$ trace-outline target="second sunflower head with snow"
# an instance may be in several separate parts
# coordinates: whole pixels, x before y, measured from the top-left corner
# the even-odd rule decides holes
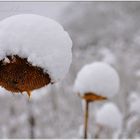
[[[100,100],[109,98],[113,96],[118,92],[120,84],[120,82],[118,74],[115,69],[108,64],[103,62],[94,62],[94,63],[86,65],[80,70],[75,81],[74,89],[76,93],[80,94],[81,97],[92,101],[96,100]]]

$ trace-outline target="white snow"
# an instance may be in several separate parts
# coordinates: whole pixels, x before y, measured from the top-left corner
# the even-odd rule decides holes
[[[51,89],[51,85],[50,84],[47,86],[43,87],[39,89],[37,89],[33,91],[32,92],[32,100],[40,100],[42,98],[47,97],[45,96],[49,95]],[[26,93],[26,95],[27,95],[27,94]]]
[[[139,115],[140,115],[140,96],[139,95],[135,93],[131,93],[129,97],[129,112],[131,113],[135,113]]]
[[[12,55],[16,54],[20,56],[21,57],[28,58],[28,61],[33,65],[38,66],[44,69],[44,71],[48,73],[50,76],[53,82],[59,81],[59,80],[64,78],[64,77],[68,71],[71,63],[72,55],[71,50],[72,46],[72,42],[68,34],[59,23],[49,18],[38,15],[30,14],[20,14],[22,15],[17,15],[9,17],[5,19],[0,22],[0,59],[2,59],[7,55]]]
[[[95,116],[96,118],[96,123],[110,128],[115,129],[120,129],[122,125],[122,120],[123,118],[121,113],[117,106],[113,103],[109,102],[111,103],[106,103],[97,111]]]
[[[137,99],[139,96],[137,92],[135,91],[131,91],[130,95],[128,97],[128,103],[130,104],[137,100]]]
[[[78,134],[80,138],[83,138],[84,130],[84,125],[80,125],[79,129]]]
[[[6,64],[11,62],[10,61],[7,57],[6,57],[5,57],[3,62]]]
[[[99,50],[99,52],[103,57],[102,61],[103,61],[110,64],[115,64],[116,63],[116,59],[114,54],[107,48],[101,48],[103,49]]]
[[[140,70],[137,70],[135,73],[136,76],[139,77],[140,77]]]
[[[139,33],[135,35],[134,38],[134,43],[138,44],[139,46],[140,44],[140,34]]]
[[[13,94],[11,92],[6,90],[5,88],[1,87],[0,88],[0,98],[4,96],[8,96]],[[7,94],[8,93],[10,94]]]
[[[135,125],[138,124],[139,120],[139,117],[137,116],[132,116],[132,117],[128,119],[127,125],[127,129],[130,130],[134,127],[131,127]]]
[[[92,92],[105,97],[109,98],[113,96],[118,92],[120,83],[119,77],[115,69],[108,64],[101,62],[94,62],[94,63],[86,65],[81,69],[77,76],[74,87],[74,91],[77,93],[81,93],[79,94],[83,95],[88,92]]]
[[[78,137],[78,139],[83,139],[84,135],[84,125],[83,124],[79,126]],[[88,139],[91,139],[92,137],[89,131],[88,133],[87,136],[88,134]]]

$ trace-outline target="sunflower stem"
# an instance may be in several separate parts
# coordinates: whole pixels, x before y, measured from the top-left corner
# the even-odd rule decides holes
[[[84,119],[84,139],[87,139],[88,128],[88,124],[89,110],[89,101],[87,100],[85,100],[85,106]]]

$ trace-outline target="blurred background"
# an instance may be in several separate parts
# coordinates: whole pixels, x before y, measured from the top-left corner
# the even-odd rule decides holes
[[[73,90],[74,81],[79,70],[86,64],[96,61],[103,61],[112,65],[119,73],[121,81],[121,88],[118,94],[111,100],[103,102],[95,102],[90,105],[89,128],[89,138],[140,138],[140,59],[140,2],[0,2],[0,20],[12,15],[23,13],[32,13],[53,18],[59,22],[71,36],[73,43],[73,60],[69,72],[63,81],[57,84],[34,92],[30,101],[26,95],[8,93],[5,89],[0,89],[0,109],[1,113],[0,118],[0,138],[83,138],[83,102]],[[120,128],[112,128],[108,125],[98,124],[95,117],[97,112],[106,102],[112,102],[117,106],[121,113],[123,120]],[[115,115],[110,113],[110,119]],[[103,128],[99,130],[99,126]]]

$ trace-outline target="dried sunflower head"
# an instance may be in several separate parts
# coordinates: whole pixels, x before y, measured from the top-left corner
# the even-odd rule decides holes
[[[94,93],[90,92],[87,93],[85,93],[82,97],[79,93],[78,95],[83,99],[84,99],[89,102],[98,101],[102,100],[106,100],[108,98],[101,96],[100,96]]]
[[[8,57],[4,59],[0,61],[0,85],[6,89],[12,92],[22,92],[26,91],[30,98],[31,92],[32,90],[37,89],[49,84],[51,81],[51,80],[48,74],[44,72],[42,68],[36,66],[32,66],[27,60],[26,58],[22,58],[17,55],[12,55],[14,56],[6,56]],[[4,60],[6,59],[6,61]]]
[[[112,97],[116,94],[118,93],[120,85],[120,81],[119,76],[116,70],[110,65],[106,63],[102,62],[93,62],[93,63],[85,65],[78,73],[76,78],[74,88],[75,92],[80,94],[81,96],[87,98],[85,99],[89,99],[89,97],[94,100],[100,100],[98,99],[108,98],[108,99]]]
[[[12,16],[0,21],[0,85],[10,91],[15,92],[22,92],[26,91],[30,97],[30,93],[32,90],[40,88],[53,82],[57,82],[64,78],[69,69],[71,62],[72,58],[72,54],[71,50],[72,46],[72,42],[68,34],[61,25],[52,19],[43,16],[31,14],[23,14],[17,15]]]

